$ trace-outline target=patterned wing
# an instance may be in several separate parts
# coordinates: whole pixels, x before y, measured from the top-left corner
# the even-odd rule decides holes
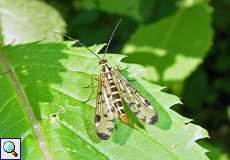
[[[142,122],[147,123],[154,125],[158,120],[158,116],[157,113],[154,108],[136,89],[117,71],[115,69],[114,73],[116,78],[114,79],[117,81],[118,87],[125,101],[128,105],[130,109]]]
[[[115,123],[115,112],[111,101],[108,93],[108,89],[106,87],[105,83],[102,78],[101,76],[100,76],[98,88],[98,93],[96,103],[96,113],[95,118],[96,132],[99,138],[103,140],[107,140],[111,136]]]

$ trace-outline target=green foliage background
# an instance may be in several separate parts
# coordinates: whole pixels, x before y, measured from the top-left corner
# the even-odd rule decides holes
[[[209,150],[208,157],[214,160],[225,160],[230,159],[230,127],[229,123],[230,117],[230,59],[229,50],[230,1],[184,0],[129,0],[125,1],[117,0],[51,0],[38,1],[34,0],[1,0],[0,5],[0,33],[1,52],[4,52],[12,65],[31,103],[35,118],[43,129],[52,154],[54,158],[79,159],[131,159],[145,155],[144,159],[207,159],[203,147]],[[84,48],[71,47],[71,42],[63,42],[62,37],[53,32],[66,33],[72,37],[80,40],[87,45],[106,43],[115,24],[119,18],[124,19],[116,33],[109,50],[110,53],[119,53],[128,56],[112,56],[110,60],[123,65],[129,65],[131,73],[146,80],[138,79],[138,82],[145,88],[139,88],[143,92],[148,91],[147,97],[154,99],[152,103],[156,105],[161,118],[156,128],[146,127],[147,133],[137,129],[131,129],[118,121],[118,126],[111,141],[99,143],[94,133],[93,122],[94,109],[89,106],[94,106],[94,101],[87,104],[82,103],[89,93],[89,89],[79,88],[86,82],[90,83],[90,74],[98,73],[97,59],[86,52]],[[11,99],[17,94],[8,78],[4,74],[0,78],[0,109],[1,129],[0,136],[18,136],[21,132],[24,140],[28,135],[30,139],[22,143],[27,150],[22,151],[27,159],[42,159],[38,143],[34,135],[30,134],[32,129],[23,111],[17,108],[10,114],[2,107],[9,103],[13,106],[26,105],[27,101],[20,105],[17,99]],[[16,127],[17,133],[13,133],[15,128],[6,128],[9,124],[3,121],[3,115],[15,116],[21,126]],[[204,139],[197,141],[202,147],[193,142],[208,135],[206,131],[193,124],[186,125],[190,120],[181,116],[189,117],[194,120],[194,123],[206,129],[209,133],[210,139]],[[74,147],[80,145],[82,149],[68,150],[68,154],[61,152],[63,148]],[[58,120],[49,121],[50,113],[56,114]],[[159,85],[168,87],[163,90],[175,94],[173,95],[161,92],[162,88]],[[137,145],[144,145],[139,148],[133,153],[131,147]],[[102,46],[98,45],[91,48],[99,51]],[[133,119],[133,123],[140,127],[144,127]],[[170,109],[171,105],[180,115]],[[35,151],[34,157],[27,153]],[[3,73],[6,71],[0,64],[0,68]],[[143,71],[140,76],[137,68]],[[62,106],[66,113],[62,115]],[[57,137],[54,143],[51,137]],[[157,143],[148,141],[148,137]],[[179,144],[179,149],[172,149]],[[53,125],[57,121],[60,126]],[[184,105],[179,105],[180,99]],[[130,137],[129,140],[120,137]],[[27,145],[35,147],[28,149]],[[140,64],[137,66],[130,63]],[[127,153],[127,157],[123,156]]]

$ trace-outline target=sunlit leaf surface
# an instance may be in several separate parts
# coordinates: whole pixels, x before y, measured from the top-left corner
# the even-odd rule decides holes
[[[143,67],[136,65],[120,63],[121,55],[114,55],[108,54],[106,57],[112,66],[122,69],[122,74],[128,78],[135,78],[137,81],[132,81],[133,85],[155,106],[159,116],[159,121],[156,126],[142,125],[132,114],[128,113],[132,123],[128,127],[117,118],[116,128],[111,139],[107,141],[102,141],[96,136],[94,125],[95,103],[95,93],[91,98],[92,100],[87,103],[83,103],[84,100],[88,99],[92,91],[92,87],[87,87],[91,82],[91,74],[97,75],[99,71],[98,59],[84,48],[80,48],[70,47],[71,43],[67,42],[63,43],[53,43],[41,44],[35,43],[13,46],[7,46],[1,50],[1,72],[8,72],[5,74],[0,75],[0,123],[1,128],[0,133],[0,137],[21,137],[23,149],[23,160],[39,159],[70,160],[76,159],[81,160],[107,160],[132,160],[136,159],[149,160],[161,159],[168,160],[203,160],[208,159],[205,154],[206,150],[196,143],[197,140],[208,136],[208,133],[200,127],[191,123],[189,119],[183,117],[169,108],[173,105],[181,103],[178,97],[161,91],[163,88],[157,85],[147,82],[139,76]],[[99,51],[103,45],[90,47],[93,51]],[[98,82],[94,80],[95,88]],[[45,154],[46,158],[42,158]]]

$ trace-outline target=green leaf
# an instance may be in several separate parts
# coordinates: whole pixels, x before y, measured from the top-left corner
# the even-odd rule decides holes
[[[164,84],[170,82],[177,82],[182,80],[186,78],[202,61],[211,45],[213,32],[211,26],[211,16],[210,7],[204,4],[194,6],[190,7],[184,7],[176,11],[173,15],[163,18],[158,21],[151,24],[144,25],[140,26],[137,30],[132,36],[128,43],[127,43],[122,51],[130,56],[124,60],[127,62],[143,64],[146,68],[145,74],[145,78],[152,81],[160,82]]]
[[[222,145],[218,144],[217,140],[215,143],[215,144],[209,142],[203,141],[199,142],[199,144],[201,144],[207,148],[210,152],[207,153],[208,157],[212,160],[229,160],[230,158],[229,152],[228,154],[223,148],[225,148]]]
[[[108,12],[108,13],[122,15],[131,17],[137,20],[142,21],[146,19],[151,13],[153,8],[154,2],[155,1],[147,0],[143,1],[139,0],[126,1],[118,0],[100,0],[100,9],[101,9]]]
[[[143,21],[147,19],[151,15],[155,2],[151,0],[147,0],[143,1],[139,0],[126,1],[120,0],[100,0],[96,1],[88,0],[82,0],[79,6],[79,1],[76,1],[76,7],[91,8],[95,8],[111,14],[116,14],[120,16],[125,16],[130,17],[134,19],[139,21]]]
[[[116,160],[139,159],[148,160],[152,159],[177,160],[181,160],[208,159],[205,154],[206,150],[197,144],[196,140],[209,136],[207,131],[198,126],[191,123],[189,119],[183,117],[169,108],[173,105],[181,103],[178,97],[161,91],[163,88],[141,79],[139,72],[144,68],[139,65],[121,63],[120,60],[125,56],[109,54],[105,56],[109,61],[111,66],[122,69],[122,74],[127,78],[133,78],[137,79],[131,83],[155,106],[159,116],[159,121],[156,126],[142,125],[131,113],[129,115],[133,123],[128,126],[122,123],[117,118],[116,128],[111,139],[107,141],[102,141],[96,136],[94,125],[95,103],[95,92],[88,103],[83,103],[91,94],[93,87],[88,87],[91,83],[91,75],[99,73],[98,59],[84,48],[80,48],[70,47],[71,43],[67,42],[63,43],[51,43],[43,44],[33,43],[21,45],[4,47],[1,51],[1,69],[7,73],[0,76],[0,92],[5,94],[0,94],[0,114],[5,116],[0,116],[0,126],[5,129],[0,131],[0,137],[22,137],[23,153],[23,159],[43,159],[44,155],[48,159],[63,159],[67,160],[78,159]],[[102,45],[90,47],[97,53],[103,46]],[[94,80],[94,86],[98,82]]]
[[[42,40],[46,42],[55,41],[59,41],[63,38],[59,35],[52,33],[55,31],[61,33],[65,32],[65,23],[56,10],[47,4],[41,1],[36,0],[30,1],[32,0],[0,0],[0,26],[4,44],[11,44],[24,43],[34,41],[38,41]]]
[[[230,120],[230,106],[227,107],[227,112],[229,120]]]

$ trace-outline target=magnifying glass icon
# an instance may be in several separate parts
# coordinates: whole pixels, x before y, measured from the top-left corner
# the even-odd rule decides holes
[[[3,144],[3,148],[5,152],[13,154],[16,158],[18,155],[15,150],[15,146],[13,142],[9,141],[8,141]]]

